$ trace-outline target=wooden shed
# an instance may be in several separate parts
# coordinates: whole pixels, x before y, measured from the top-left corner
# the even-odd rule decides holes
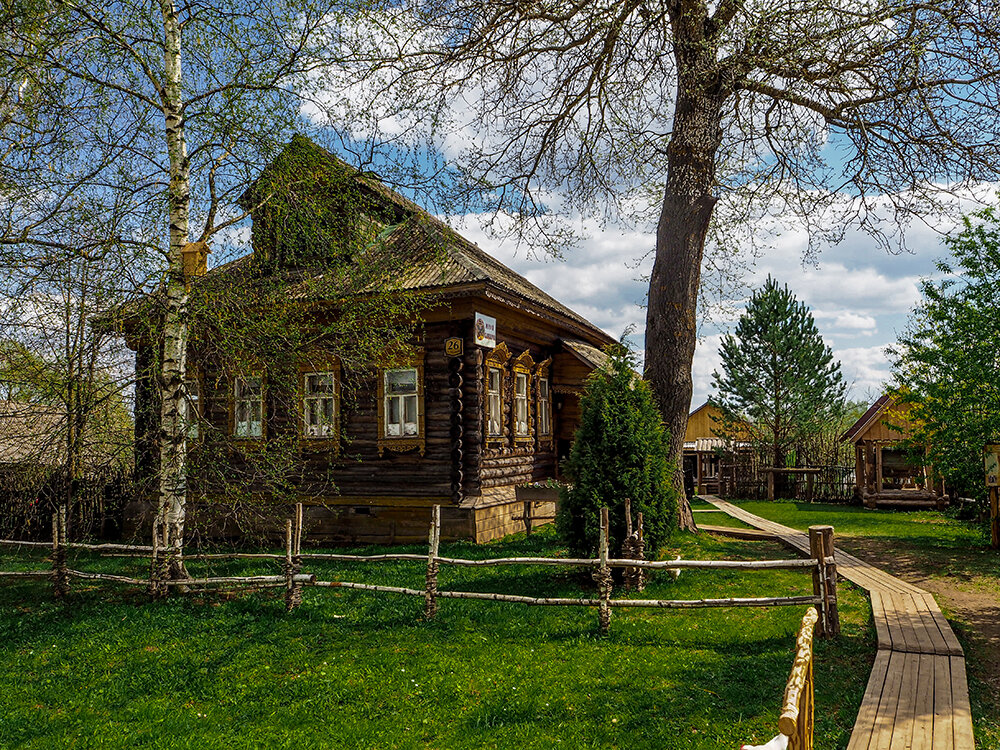
[[[946,504],[943,481],[935,479],[929,467],[924,463],[913,463],[912,452],[903,447],[903,441],[912,436],[913,428],[909,417],[910,407],[887,394],[876,400],[855,424],[844,433],[840,440],[850,442],[855,446],[856,456],[855,474],[856,482],[856,495],[868,507],[874,508],[880,505],[894,505],[916,507],[942,507]]]
[[[728,441],[717,435],[716,431],[720,429],[722,417],[721,409],[707,401],[689,414],[683,449],[684,473],[692,479],[697,494],[719,494],[721,490],[721,481],[723,470],[723,453],[729,446]]]
[[[300,403],[292,408],[269,397],[267,372],[249,382],[235,377],[193,347],[188,356],[200,435],[225,434],[238,447],[298,431],[301,463],[295,479],[300,501],[307,505],[307,536],[314,541],[361,543],[407,543],[425,540],[432,505],[442,504],[443,537],[484,542],[523,529],[518,487],[559,477],[558,460],[566,456],[580,417],[579,396],[587,376],[607,359],[601,349],[616,342],[611,336],[370,175],[357,173],[358,188],[366,192],[366,204],[391,217],[384,231],[386,246],[410,261],[400,287],[427,295],[429,302],[412,322],[414,359],[386,369],[347,366],[316,353],[315,365],[300,374]],[[158,409],[154,402],[155,354],[148,343],[133,337],[137,360],[137,472],[154,475]],[[254,234],[252,254],[204,275],[217,280],[247,267],[267,233]],[[200,497],[212,501],[212,482],[196,475],[189,483]],[[348,403],[341,403],[341,377],[359,382]],[[320,159],[337,158],[301,138],[296,147],[313,149]],[[255,226],[266,210],[266,203],[253,212]],[[148,521],[151,499],[143,508]]]

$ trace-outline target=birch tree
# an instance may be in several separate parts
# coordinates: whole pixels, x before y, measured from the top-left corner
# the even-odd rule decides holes
[[[163,271],[155,303],[155,330],[162,341],[157,385],[160,395],[158,521],[166,527],[165,543],[180,547],[184,536],[186,486],[183,404],[188,332],[189,279],[185,277],[184,253],[201,253],[245,219],[236,199],[294,129],[306,129],[312,124],[301,115],[323,78],[309,74],[319,58],[326,57],[342,16],[342,4],[308,0],[237,0],[208,4],[163,0],[157,2],[74,0],[58,2],[26,0],[3,4],[0,61],[11,84],[4,89],[0,130],[0,185],[6,198],[0,210],[0,247],[15,265],[18,256],[56,249],[91,257],[120,252],[152,253]],[[92,222],[93,232],[86,242],[65,242],[68,217],[84,213]]]
[[[817,243],[836,240],[850,225],[866,228],[879,243],[892,247],[899,217],[937,210],[942,190],[960,192],[997,177],[1000,164],[1000,18],[995,4],[950,0],[723,0],[534,1],[406,0],[385,3],[370,29],[357,35],[350,86],[357,116],[370,113],[374,128],[411,128],[426,115],[428,151],[455,160],[480,204],[515,219],[515,231],[551,241],[549,218],[560,213],[656,222],[655,251],[649,283],[644,366],[672,436],[672,451],[679,456],[692,392],[691,365],[697,337],[697,302],[709,231],[724,232],[739,220],[745,227],[770,215],[797,214]],[[438,138],[460,125],[466,138]],[[383,104],[390,96],[399,106],[394,111]]]

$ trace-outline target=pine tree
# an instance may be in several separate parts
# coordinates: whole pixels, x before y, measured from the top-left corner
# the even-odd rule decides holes
[[[846,385],[830,349],[824,342],[806,305],[798,301],[786,285],[782,288],[770,275],[763,287],[754,292],[733,333],[724,336],[721,347],[722,372],[713,372],[713,384],[717,394],[712,399],[730,421],[740,420],[748,423],[751,441],[763,449],[766,445],[773,467],[785,466],[790,453],[844,410]]]
[[[559,533],[574,553],[592,554],[598,549],[600,529],[600,507],[608,506],[610,519],[609,547],[616,552],[626,537],[625,498],[630,498],[633,513],[643,512],[646,547],[653,557],[667,540],[677,520],[678,495],[672,483],[675,468],[670,456],[669,439],[648,383],[640,379],[633,370],[634,358],[623,346],[612,352],[609,365],[594,372],[588,380],[581,402],[581,421],[565,468],[574,485],[563,491],[557,521]]]

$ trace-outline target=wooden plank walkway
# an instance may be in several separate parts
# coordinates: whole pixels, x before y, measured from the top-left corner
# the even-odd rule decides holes
[[[847,750],[973,750],[974,742],[964,656],[961,646],[931,594],[838,549],[835,554],[838,574],[869,591],[878,641],[878,651]],[[704,500],[749,525],[769,533],[782,542],[808,555],[810,541],[805,533],[762,518],[713,496],[701,496]]]

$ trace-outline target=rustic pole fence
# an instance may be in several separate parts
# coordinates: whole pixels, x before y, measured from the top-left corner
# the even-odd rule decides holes
[[[728,560],[674,560],[652,561],[643,558],[643,518],[640,512],[628,538],[638,541],[638,550],[624,551],[621,558],[609,557],[609,509],[602,507],[599,549],[597,558],[522,557],[478,559],[453,558],[440,556],[441,506],[432,506],[426,554],[396,553],[357,555],[334,553],[301,553],[304,532],[303,507],[297,503],[292,518],[286,522],[284,553],[191,553],[185,556],[189,562],[234,559],[272,560],[283,568],[280,575],[221,576],[170,578],[170,566],[179,549],[163,546],[164,530],[156,523],[151,546],[67,542],[63,515],[57,512],[53,517],[52,543],[0,540],[0,546],[51,547],[51,571],[0,571],[0,578],[50,576],[56,597],[66,597],[70,577],[145,587],[155,598],[163,596],[173,587],[204,589],[232,585],[260,588],[285,587],[285,605],[290,611],[300,604],[304,586],[423,596],[425,618],[434,619],[442,598],[504,602],[542,606],[585,606],[598,608],[600,632],[608,633],[614,607],[677,609],[723,607],[816,606],[820,614],[816,633],[835,637],[840,631],[837,609],[836,574],[832,526],[810,528],[811,559],[740,561]],[[814,583],[813,596],[735,597],[688,600],[650,599],[612,599],[612,568],[624,568],[626,580],[638,573],[644,576],[653,570],[710,569],[750,570],[811,569]],[[591,568],[598,595],[592,598],[538,597],[521,595],[441,590],[438,579],[441,565],[477,567],[512,565],[529,565]],[[317,580],[315,575],[302,573],[303,560],[338,562],[421,561],[426,567],[424,589],[354,582]],[[150,560],[149,575],[146,579],[68,569],[65,553],[72,547],[113,556],[146,557]]]

